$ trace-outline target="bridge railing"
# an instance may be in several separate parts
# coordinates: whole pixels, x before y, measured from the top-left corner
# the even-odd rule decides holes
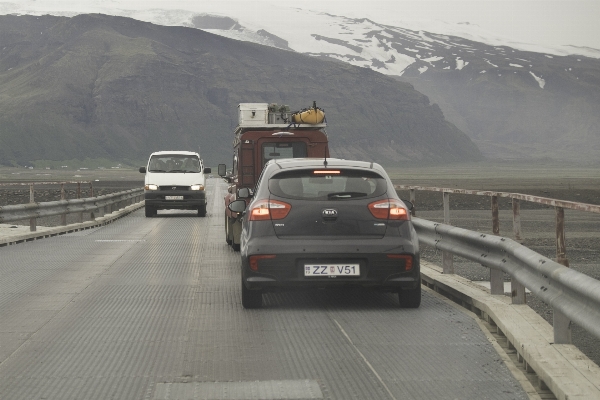
[[[66,215],[76,213],[78,217],[78,222],[83,222],[83,213],[90,212],[90,220],[94,220],[99,217],[103,217],[107,213],[111,213],[132,204],[140,202],[144,200],[144,195],[143,188],[133,189],[105,195],[93,197],[93,190],[91,193],[92,197],[72,199],[64,199],[64,181],[61,188],[61,194],[62,200],[38,203],[33,201],[33,185],[30,185],[31,189],[30,203],[15,205],[0,206],[0,223],[12,222],[16,221],[29,219],[30,223],[30,231],[34,232],[37,228],[37,218],[61,215],[61,225],[67,225],[67,220]],[[78,198],[80,192],[78,184]],[[50,184],[48,183],[37,183],[40,184]]]
[[[570,324],[572,320],[600,339],[600,282],[588,276],[569,269],[569,263],[566,257],[564,208],[595,213],[600,213],[600,206],[515,193],[412,186],[406,185],[395,185],[396,190],[410,190],[410,201],[415,202],[417,190],[434,191],[443,193],[444,224],[413,218],[420,241],[442,251],[442,266],[444,274],[454,274],[453,255],[457,255],[490,268],[490,284],[491,294],[504,295],[504,272],[511,276],[511,296],[513,304],[526,304],[525,287],[553,307],[553,316],[555,343],[571,343]],[[551,260],[517,243],[521,238],[520,200],[554,207],[556,215],[556,261]],[[451,193],[485,196],[491,197],[492,236],[456,227],[450,225],[449,197]],[[499,212],[498,197],[512,198],[513,224],[513,233],[516,241],[499,236]]]

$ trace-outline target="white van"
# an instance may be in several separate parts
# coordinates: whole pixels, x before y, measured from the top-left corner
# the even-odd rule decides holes
[[[140,167],[139,171],[145,174],[145,217],[151,217],[156,215],[158,209],[174,209],[197,210],[198,216],[205,217],[207,203],[205,189],[205,174],[210,173],[211,168],[204,168],[203,162],[198,153],[186,151],[160,151],[151,154],[146,167]]]

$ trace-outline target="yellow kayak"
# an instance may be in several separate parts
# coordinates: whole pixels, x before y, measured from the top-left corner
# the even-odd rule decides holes
[[[319,124],[323,122],[325,117],[325,113],[322,109],[318,108],[314,104],[313,108],[304,109],[295,113],[291,115],[293,123],[302,124]]]

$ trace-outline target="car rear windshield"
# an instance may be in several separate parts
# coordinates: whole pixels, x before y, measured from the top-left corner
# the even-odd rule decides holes
[[[150,158],[148,172],[155,172],[178,173],[184,172],[199,173],[200,171],[200,162],[198,157],[193,155],[171,154],[163,154],[161,155],[154,155]]]
[[[279,197],[295,199],[318,200],[344,200],[358,198],[376,197],[386,193],[387,187],[386,180],[376,172],[348,169],[331,169],[327,170],[319,169],[287,171],[276,174],[269,181],[269,189],[271,193]]]

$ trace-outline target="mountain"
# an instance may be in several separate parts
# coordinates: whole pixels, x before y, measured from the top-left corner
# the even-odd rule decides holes
[[[381,24],[369,19],[356,19],[330,14],[294,10],[312,23],[294,23],[298,18],[291,20],[284,26],[270,19],[262,19],[262,27],[297,52],[321,58],[327,58],[370,69],[412,84],[440,107],[446,118],[468,135],[488,158],[545,158],[574,161],[597,161],[600,154],[600,50],[572,47],[539,48],[540,52],[518,49],[501,44],[497,41],[492,45],[476,40]],[[257,38],[240,17],[235,28],[213,29],[200,24],[195,26],[221,35],[279,46]],[[535,46],[520,44],[523,49],[536,49]],[[470,36],[482,40],[486,39],[478,36]],[[255,27],[258,21],[251,20]]]
[[[96,14],[83,14],[72,17],[0,15],[0,163],[21,164],[36,160],[60,160],[89,157],[140,162],[152,151],[170,149],[199,149],[208,166],[231,160],[232,131],[237,123],[237,104],[241,102],[262,102],[287,104],[296,109],[311,106],[314,99],[326,112],[333,156],[377,161],[386,164],[480,160],[482,154],[467,136],[444,118],[440,108],[410,85],[370,70],[275,48],[233,40],[188,27],[162,26],[127,18]]]

